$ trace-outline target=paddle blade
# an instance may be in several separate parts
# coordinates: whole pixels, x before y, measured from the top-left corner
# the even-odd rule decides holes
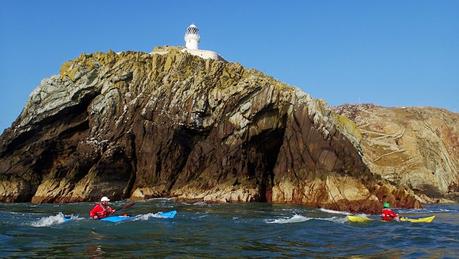
[[[131,207],[135,205],[137,203],[133,202],[130,202],[126,204],[120,209],[126,209]]]

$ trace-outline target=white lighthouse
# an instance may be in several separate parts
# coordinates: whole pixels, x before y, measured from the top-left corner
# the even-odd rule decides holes
[[[194,24],[192,24],[187,27],[184,37],[185,43],[185,47],[180,47],[181,52],[190,54],[194,56],[197,56],[204,59],[209,59],[222,61],[226,62],[226,60],[221,57],[217,52],[209,50],[205,50],[199,49],[200,37],[198,27]],[[169,47],[158,47],[154,49],[151,53],[153,55],[157,54],[158,55],[164,55],[168,53],[172,49],[178,49],[175,47]]]
[[[181,50],[183,51],[181,52],[186,52],[192,55],[202,57],[200,58],[206,59],[221,60],[225,60],[220,56],[216,52],[208,50],[203,50],[199,49],[200,38],[199,31],[198,27],[194,24],[191,24],[191,25],[187,27],[184,37],[185,43],[185,48]]]
[[[200,39],[199,30],[196,25],[192,24],[186,29],[186,31],[184,37],[186,45],[186,48],[192,50],[197,50],[199,49],[199,45]]]

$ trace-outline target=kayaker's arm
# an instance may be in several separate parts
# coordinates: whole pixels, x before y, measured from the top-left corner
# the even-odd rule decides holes
[[[109,215],[111,215],[115,213],[117,211],[115,209],[111,208],[109,208],[108,213],[109,211]]]
[[[96,212],[96,215],[94,215],[93,219],[99,219],[104,217],[104,213],[102,212]]]
[[[398,222],[400,221],[399,216],[398,214],[393,211],[390,212],[392,212],[391,215],[392,219]]]
[[[400,218],[398,214],[393,211],[392,210],[393,215],[392,213],[393,219],[394,220],[398,222],[400,222]]]

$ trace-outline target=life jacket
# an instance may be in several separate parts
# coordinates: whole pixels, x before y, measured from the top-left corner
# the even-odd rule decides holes
[[[391,221],[395,218],[399,216],[393,211],[391,209],[385,208],[384,210],[383,208],[381,215],[381,219],[385,221]]]
[[[106,217],[114,213],[114,211],[111,207],[107,206],[105,208],[99,203],[97,203],[92,209],[89,214],[91,218],[93,218],[97,215],[98,219]]]

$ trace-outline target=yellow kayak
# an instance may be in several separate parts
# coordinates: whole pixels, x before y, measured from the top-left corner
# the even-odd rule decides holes
[[[406,222],[419,223],[430,223],[434,220],[435,216],[429,216],[431,217],[417,218],[416,219],[410,218],[402,217],[401,216],[400,221]]]
[[[372,221],[373,220],[365,216],[349,215],[348,214],[347,219],[350,222],[356,222],[360,223]]]
[[[431,216],[430,217],[416,218],[417,219],[402,217],[400,219],[401,222],[422,223],[430,223],[434,220],[435,216]],[[365,216],[349,215],[348,214],[347,219],[350,222],[359,223],[363,223],[372,221],[372,219]]]

